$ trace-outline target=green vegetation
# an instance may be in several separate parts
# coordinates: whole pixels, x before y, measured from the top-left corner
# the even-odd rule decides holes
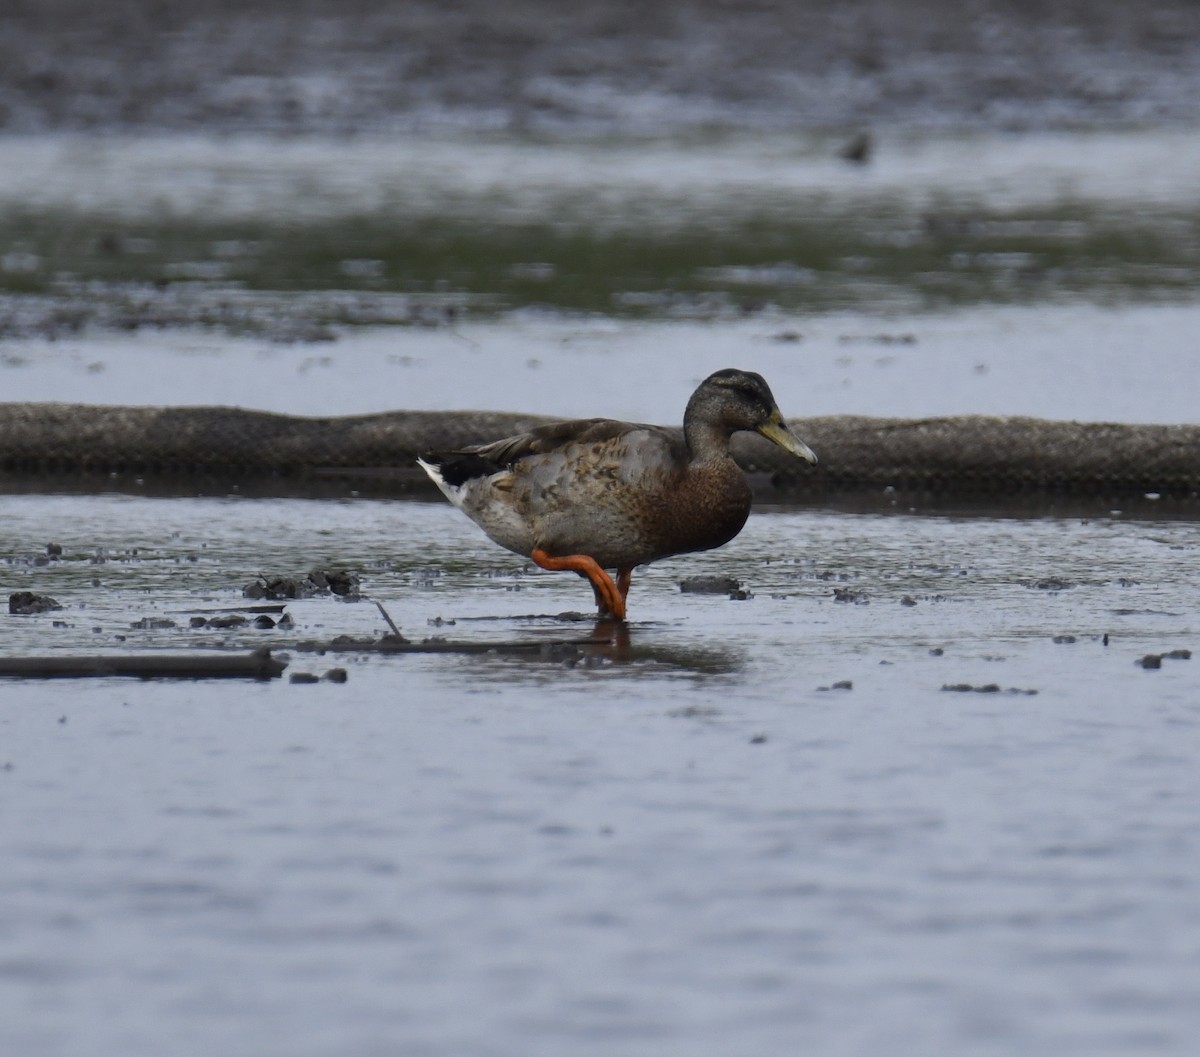
[[[699,214],[656,223],[589,222],[585,205],[567,219],[486,221],[480,209],[456,216],[406,216],[396,212],[285,223],[227,221],[208,225],[193,218],[158,217],[119,222],[81,212],[11,212],[0,217],[0,293],[44,296],[87,317],[116,306],[133,325],[153,301],[186,290],[209,307],[178,322],[230,324],[234,315],[252,329],[254,312],[216,311],[234,295],[247,303],[263,297],[277,306],[285,295],[343,292],[362,294],[352,310],[326,295],[307,301],[310,322],[429,322],[429,310],[489,314],[538,305],[561,311],[652,317],[716,317],[774,305],[791,312],[901,305],[914,310],[978,303],[1016,303],[1068,297],[1105,301],[1193,297],[1200,288],[1200,214],[1139,212],[1135,214],[1077,204],[1044,211],[990,212],[953,202],[917,215],[883,202],[857,211],[813,201],[726,214],[720,222]]]

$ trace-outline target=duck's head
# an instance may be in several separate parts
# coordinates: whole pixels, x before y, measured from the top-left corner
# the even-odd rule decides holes
[[[787,425],[764,378],[758,373],[733,369],[723,369],[712,374],[702,382],[689,401],[685,415],[685,428],[690,424],[700,424],[720,430],[727,438],[737,431],[756,431],[790,453],[815,464],[818,456],[793,433]]]

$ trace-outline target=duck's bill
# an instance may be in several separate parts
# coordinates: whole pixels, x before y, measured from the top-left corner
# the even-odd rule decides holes
[[[818,462],[816,454],[788,428],[780,413],[775,411],[768,422],[757,429],[759,433],[788,452],[814,464]]]

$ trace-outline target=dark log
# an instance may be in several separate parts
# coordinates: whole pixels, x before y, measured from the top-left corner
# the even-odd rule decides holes
[[[259,649],[248,653],[234,654],[219,652],[182,654],[150,653],[119,655],[55,655],[0,657],[0,677],[15,678],[66,678],[131,677],[143,679],[183,679],[246,678],[266,680],[280,676],[287,667],[286,663],[273,657],[268,649]]]

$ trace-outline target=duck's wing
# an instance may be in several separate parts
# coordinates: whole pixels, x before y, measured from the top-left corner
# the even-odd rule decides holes
[[[437,482],[454,499],[444,486],[457,491],[485,478],[499,491],[510,491],[518,478],[533,486],[535,492],[562,485],[564,480],[580,482],[600,473],[638,490],[661,490],[683,470],[689,458],[682,429],[605,419],[577,419],[543,426],[527,432],[450,452],[431,452],[420,459]],[[573,485],[567,493],[558,492],[560,497],[580,494]]]
[[[468,449],[465,453],[475,455],[500,467],[511,467],[521,459],[554,453],[574,444],[589,445],[608,442],[637,429],[648,428],[636,424],[608,419],[595,418],[559,422],[536,428],[527,432]]]
[[[564,422],[556,422],[484,444],[475,444],[452,451],[431,451],[421,456],[422,460],[443,468],[455,467],[455,475],[464,479],[500,473],[527,458],[558,454],[574,445],[582,445],[591,448],[615,444],[630,434],[639,433],[662,452],[684,450],[682,431],[663,427],[642,425],[638,422],[622,422],[612,419],[572,419]]]
[[[558,450],[602,425],[619,426],[623,424],[601,419],[589,419],[558,422],[484,444],[470,446],[449,451],[431,451],[423,453],[418,461],[429,470],[437,469],[437,477],[452,487],[459,487],[474,479],[494,476],[509,470],[521,459]],[[609,431],[609,437],[620,431]]]

